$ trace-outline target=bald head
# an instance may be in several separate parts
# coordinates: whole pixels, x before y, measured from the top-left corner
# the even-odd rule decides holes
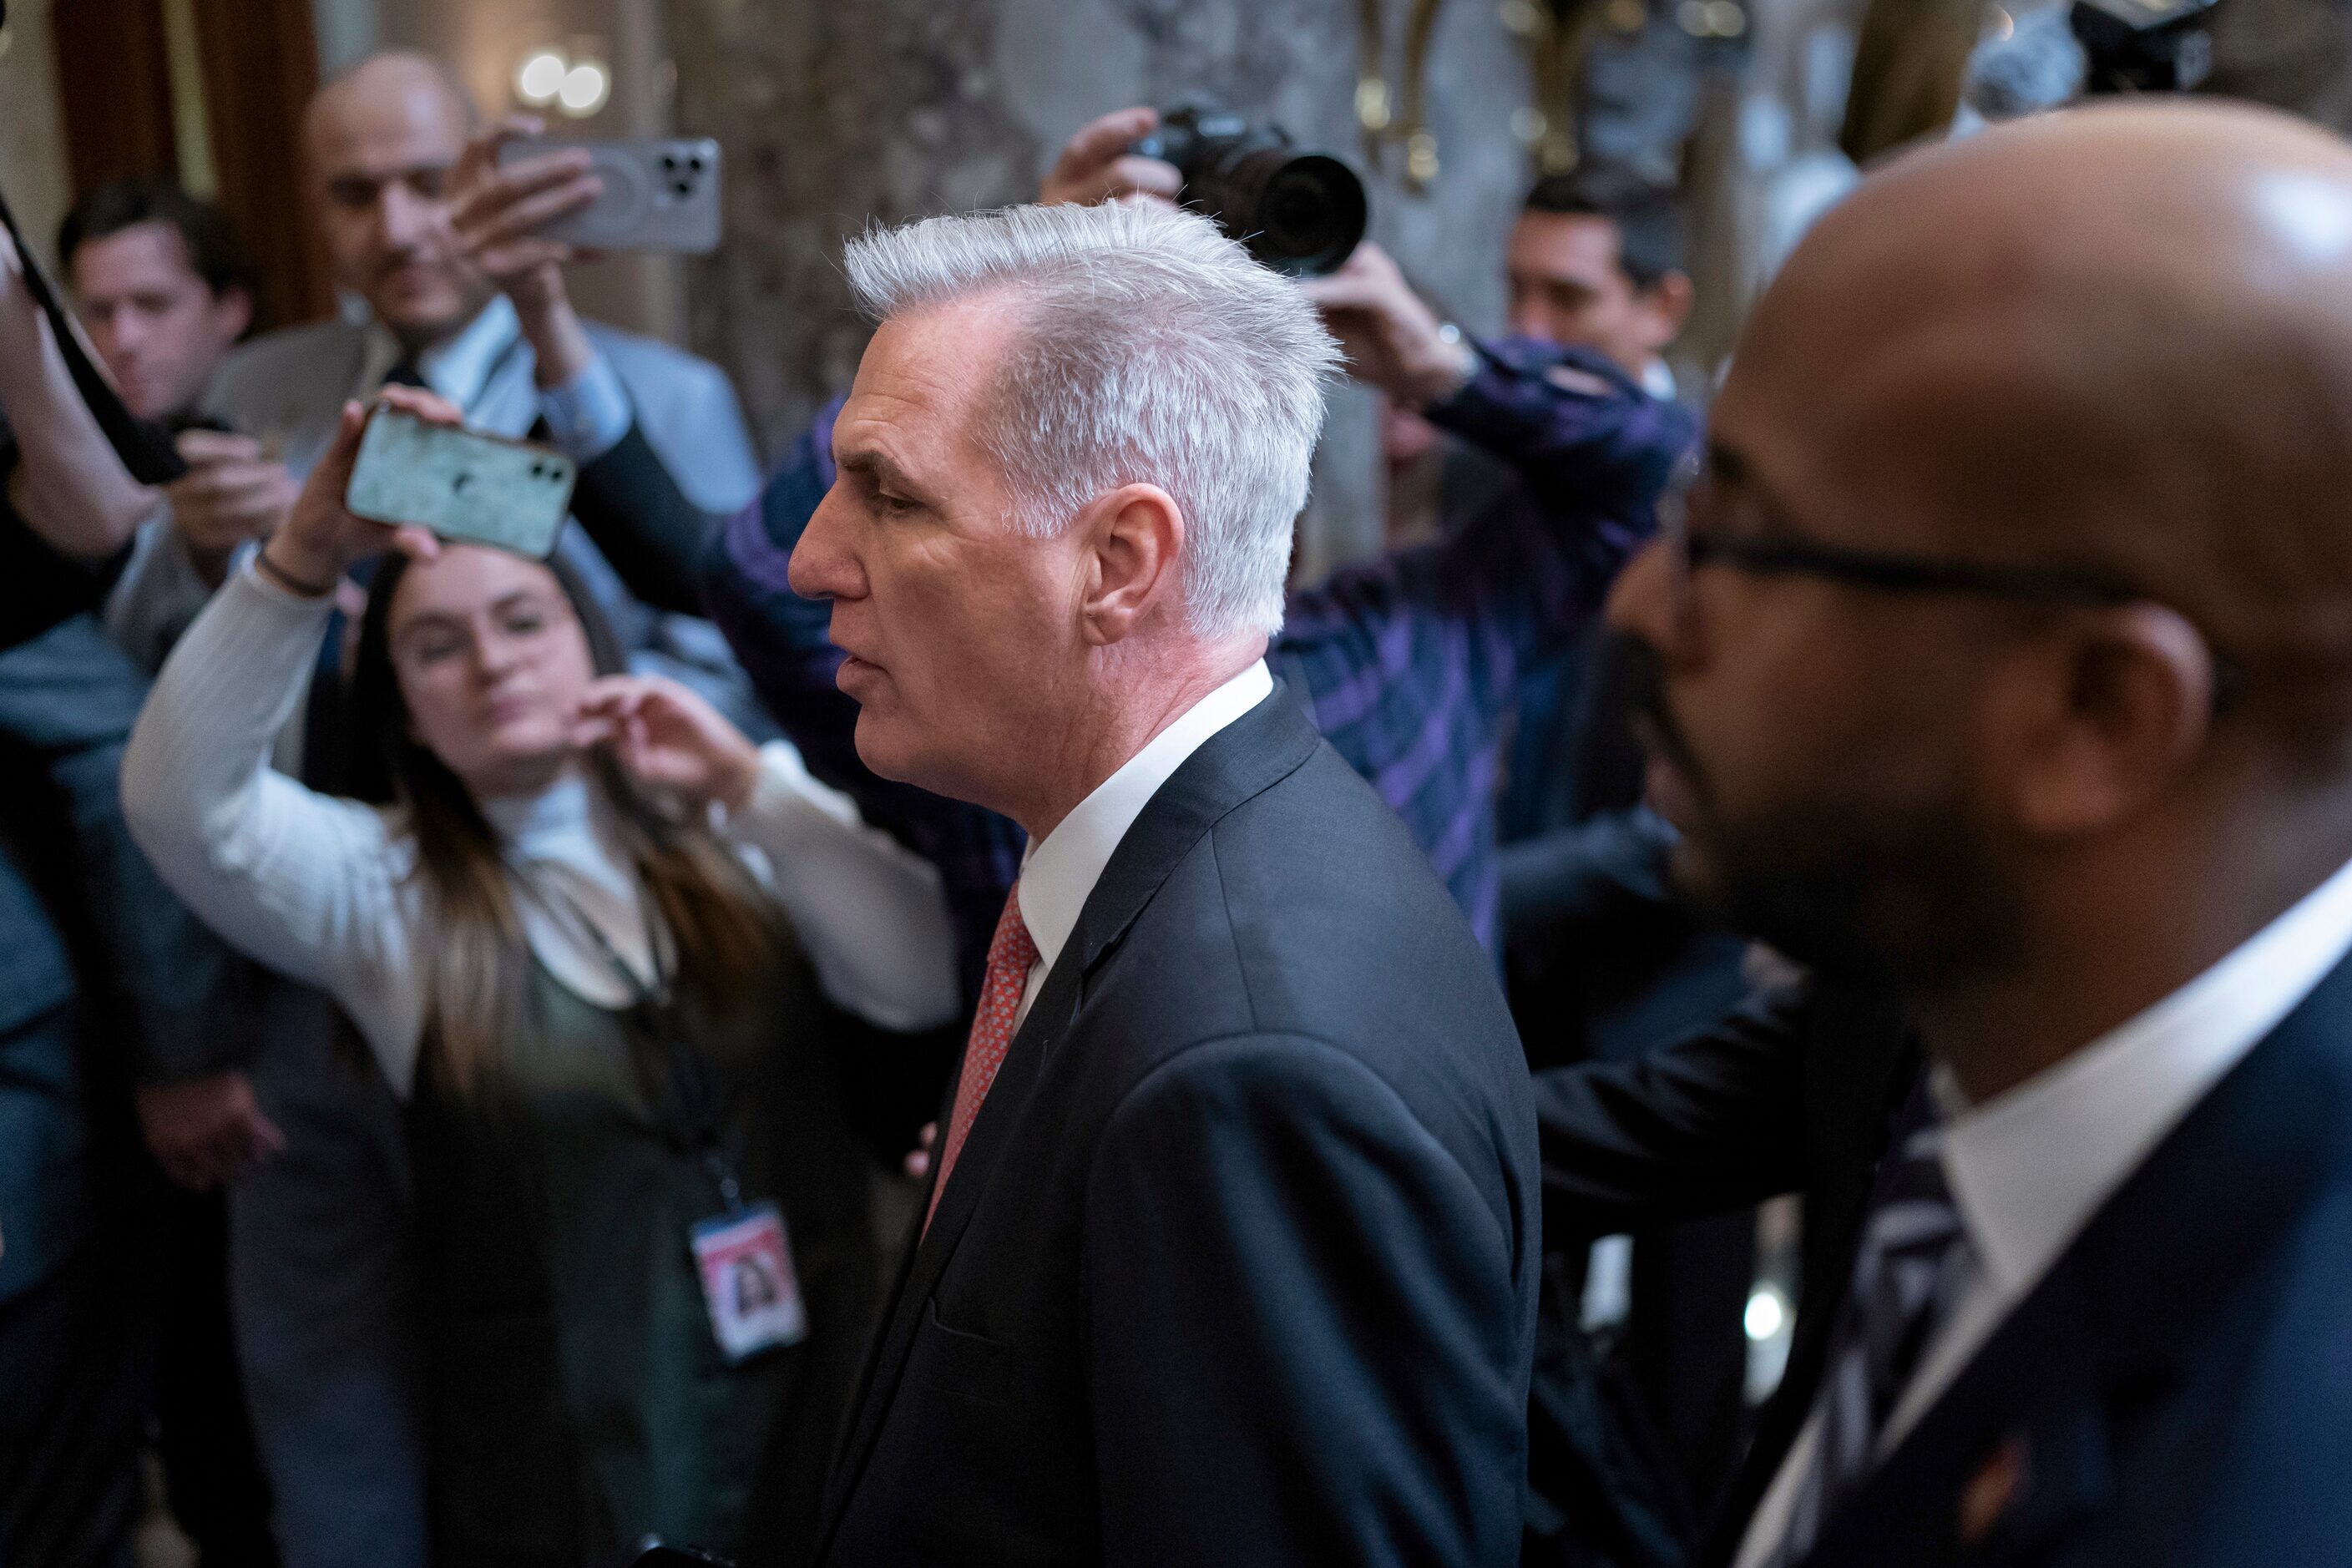
[[[2352,151],[2320,131],[2259,110],[2177,102],[2054,113],[1906,158],[1873,176],[1811,233],[1758,305],[1710,417],[1710,464],[1688,507],[1689,554],[1647,552],[1619,582],[1611,619],[1656,655],[1647,701],[1654,795],[1685,830],[1682,870],[1750,928],[1806,962],[1888,970],[1914,991],[1977,984],[2046,964],[2079,979],[2105,963],[2210,961],[2352,853]]]
[[[422,346],[460,328],[488,299],[488,284],[453,251],[446,218],[447,181],[477,122],[475,109],[453,77],[438,61],[413,50],[388,50],[364,58],[330,79],[313,98],[304,118],[306,164],[322,235],[340,285],[365,298],[378,319],[410,346]]]
[[[2316,679],[2344,708],[2352,658],[2352,147],[2305,122],[2252,109],[2177,101],[2088,109],[2029,120],[1905,158],[1872,179],[1811,234],[1758,308],[1719,405],[1718,425],[1811,527],[1840,540],[1980,558],[2066,562],[2097,569],[2178,607],[2246,668],[2252,696],[2306,726]]]

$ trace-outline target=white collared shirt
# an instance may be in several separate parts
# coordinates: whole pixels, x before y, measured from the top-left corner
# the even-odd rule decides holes
[[[428,388],[472,416],[492,382],[520,342],[520,321],[509,297],[500,292],[456,334],[423,350],[417,356],[418,371]],[[536,393],[536,410],[546,421],[554,445],[579,463],[592,461],[625,437],[634,411],[620,375],[600,352],[569,382]],[[354,398],[372,398],[404,354],[400,344],[381,323],[371,323]]]
[[[1948,1071],[1937,1066],[1931,1079],[1944,1123],[1940,1159],[1971,1247],[1972,1272],[1877,1439],[1882,1458],[1916,1424],[2110,1196],[2219,1080],[2279,1025],[2352,950],[2352,864],[2347,864],[2227,957],[2177,991],[2066,1058],[1979,1106],[1969,1107]],[[1820,1433],[1809,1419],[1751,1521],[1737,1563],[1751,1568],[1780,1537]]]
[[[473,319],[455,333],[422,350],[415,357],[419,374],[428,388],[462,409],[471,407],[479,398],[501,359],[512,349],[520,336],[520,322],[510,300],[502,293],[494,296]],[[381,322],[371,323],[356,396],[366,396],[377,390],[404,354],[401,344]]]
[[[1171,775],[1208,740],[1263,701],[1273,690],[1273,679],[1262,658],[1202,699],[1161,731],[1092,792],[1041,841],[1033,840],[1025,853],[1016,889],[1023,918],[1040,956],[1031,969],[1013,1027],[1018,1028],[1069,939],[1084,906],[1112,856],[1138,816]]]

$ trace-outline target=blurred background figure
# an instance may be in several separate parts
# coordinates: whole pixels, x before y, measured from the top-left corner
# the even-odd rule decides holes
[[[59,226],[56,248],[80,319],[133,415],[168,426],[187,420],[211,377],[253,322],[253,273],[219,208],[165,184],[125,184],[103,185],[79,202]]]
[[[241,1168],[283,1145],[283,1134],[261,1110],[244,1068],[253,1045],[226,998],[231,978],[223,955],[205,947],[179,954],[177,972],[159,977],[167,987],[217,1004],[191,1013],[194,1026],[148,1033],[146,1049],[130,1061],[140,1131],[173,1188],[156,1188],[152,1225],[157,1350],[154,1377],[155,1436],[171,1508],[193,1542],[214,1560],[272,1561],[268,1500],[236,1361],[229,1307],[226,1184]],[[219,209],[162,183],[102,185],[74,206],[58,227],[58,250],[79,316],[132,415],[178,431],[196,422],[194,403],[252,321],[252,271]],[[196,475],[163,488],[174,505],[229,474]],[[183,451],[201,457],[205,436],[183,437]],[[144,682],[125,667],[127,690],[143,698]],[[152,963],[169,953],[132,958]]]
[[[147,679],[104,636],[94,613],[128,552],[131,531],[162,500],[131,480],[75,385],[58,319],[44,317],[15,246],[0,244],[0,467],[6,474],[0,531],[0,893],[7,965],[0,1039],[0,1551],[12,1562],[119,1562],[141,1510],[140,1452],[152,1440],[182,1525],[218,1561],[271,1563],[268,1507],[230,1351],[219,1198],[173,1193],[139,1146],[132,1085],[142,1119],[205,1070],[222,957],[128,840],[115,794],[120,754]],[[173,1177],[209,1185],[216,1167],[268,1147],[275,1130],[231,1111],[193,1142],[151,1140]]]

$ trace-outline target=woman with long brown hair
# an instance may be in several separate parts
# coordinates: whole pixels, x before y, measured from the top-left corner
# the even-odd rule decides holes
[[[827,1448],[878,1288],[866,1160],[847,1133],[824,1054],[847,1013],[893,1030],[935,1026],[957,1011],[951,938],[936,870],[864,823],[779,742],[759,750],[685,689],[625,674],[594,612],[560,573],[532,560],[403,530],[373,576],[352,674],[355,725],[396,802],[389,809],[316,795],[268,767],[271,739],[293,708],[344,569],[394,541],[341,505],[364,414],[354,405],[285,525],[215,598],[167,662],[124,761],[123,800],[140,840],[177,890],[232,942],[340,1001],[408,1104],[428,1405],[429,1496],[440,1564],[598,1564],[647,1534],[787,1559],[810,1530]],[[445,422],[455,413],[426,395],[394,391],[387,399]]]

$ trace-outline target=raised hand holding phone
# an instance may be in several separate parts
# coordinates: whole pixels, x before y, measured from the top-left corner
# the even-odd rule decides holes
[[[348,510],[360,518],[388,524],[418,524],[446,539],[480,543],[541,560],[551,553],[564,522],[577,470],[572,460],[550,447],[423,420],[399,405],[381,407],[369,418],[343,497]]]
[[[284,589],[317,598],[331,594],[352,564],[395,547],[422,561],[439,554],[440,543],[428,530],[412,525],[394,526],[352,515],[344,500],[371,409],[354,401],[344,404],[334,440],[307,478],[284,522],[262,547],[256,563],[264,575]],[[460,426],[460,413],[444,399],[419,388],[386,387],[374,406],[395,408],[434,426]]]

